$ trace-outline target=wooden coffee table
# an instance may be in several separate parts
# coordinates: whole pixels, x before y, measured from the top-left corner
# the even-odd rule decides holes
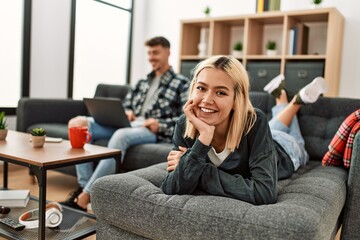
[[[121,154],[120,150],[88,144],[85,144],[84,149],[75,149],[71,148],[70,141],[64,140],[59,143],[50,143],[46,142],[43,148],[33,148],[30,139],[30,134],[8,130],[8,135],[5,141],[0,141],[0,160],[4,162],[4,173],[3,186],[6,190],[8,186],[8,163],[11,163],[28,167],[30,168],[37,178],[39,189],[39,218],[38,239],[45,239],[45,216],[46,194],[46,188],[47,170],[49,170],[61,167],[113,157],[117,160],[117,173],[119,169]]]

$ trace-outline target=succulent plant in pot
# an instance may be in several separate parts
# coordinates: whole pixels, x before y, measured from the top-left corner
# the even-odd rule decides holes
[[[0,140],[5,140],[7,135],[8,129],[7,130],[7,125],[5,116],[5,112],[3,111],[1,112],[0,113]]]
[[[311,6],[311,8],[317,8],[321,7],[321,5],[323,1],[324,0],[310,0]]]
[[[269,40],[266,44],[267,55],[273,56],[271,55],[276,55],[277,52],[276,51],[277,45],[275,41]]]
[[[45,142],[46,134],[46,130],[43,128],[33,128],[30,132],[31,136],[32,144],[33,142],[33,147],[38,148],[44,147],[43,146]]]
[[[32,136],[45,136],[46,134],[46,130],[43,128],[33,128],[30,132]]]
[[[203,12],[204,12],[205,16],[209,17],[211,12],[211,8],[208,6],[206,6]]]
[[[234,43],[232,51],[232,55],[235,57],[242,57],[243,45],[241,41],[238,41]]]

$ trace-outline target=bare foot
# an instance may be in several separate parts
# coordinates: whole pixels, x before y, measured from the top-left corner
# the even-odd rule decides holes
[[[90,195],[85,192],[82,192],[77,198],[77,199],[76,203],[81,207],[85,209],[86,209],[88,204],[90,201]]]
[[[281,90],[281,92],[278,98],[276,98],[276,105],[285,104],[289,103],[288,102],[288,100],[287,95],[285,90],[283,90],[285,89]]]

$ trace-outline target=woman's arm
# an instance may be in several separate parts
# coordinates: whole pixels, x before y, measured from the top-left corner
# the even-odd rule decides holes
[[[173,137],[174,147],[175,150],[179,150],[179,146],[187,148],[180,158],[177,167],[172,171],[171,171],[163,182],[161,187],[165,194],[191,194],[195,190],[197,186],[202,172],[206,165],[206,157],[210,147],[202,144],[199,140],[194,141],[190,139],[185,140],[182,135],[183,135],[185,127],[185,117],[181,116],[176,126]]]
[[[203,144],[198,138],[194,141],[185,140],[182,135],[184,131],[185,123],[185,117],[180,118],[175,131],[173,140],[175,146],[175,150],[179,150],[179,146],[187,147],[187,151],[182,155],[175,170],[170,173],[164,181],[161,187],[165,194],[192,194],[197,187],[213,195],[229,197],[245,201],[254,204],[269,204],[276,201],[277,167],[276,156],[270,131],[265,115],[261,112],[257,112],[257,120],[251,131],[243,138],[239,147],[233,155],[237,157],[236,161],[247,161],[250,174],[249,178],[237,173],[222,170],[214,165],[206,162],[207,154],[211,147]]]
[[[210,194],[234,198],[254,204],[267,204],[274,203],[277,198],[276,192],[277,178],[277,161],[270,130],[265,115],[261,112],[257,112],[257,120],[251,131],[243,138],[238,150],[239,152],[248,151],[247,157],[248,157],[250,176],[246,178],[239,174],[228,173],[211,164],[207,164],[205,168],[203,169],[199,184],[199,187]],[[239,153],[240,157],[246,155]]]

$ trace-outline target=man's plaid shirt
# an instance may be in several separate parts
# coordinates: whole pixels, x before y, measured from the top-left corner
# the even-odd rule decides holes
[[[159,122],[159,128],[157,136],[159,142],[171,142],[176,121],[182,113],[182,106],[186,103],[188,96],[189,79],[181,75],[175,73],[171,67],[170,67],[168,71],[164,73],[161,77],[159,86],[155,93],[148,110],[145,111],[145,118],[156,118]],[[147,79],[140,80],[136,85],[127,95],[124,101],[124,107],[128,110],[132,110],[136,116],[139,116],[146,97],[146,95],[150,87],[149,82],[155,76],[153,71],[147,77]]]

